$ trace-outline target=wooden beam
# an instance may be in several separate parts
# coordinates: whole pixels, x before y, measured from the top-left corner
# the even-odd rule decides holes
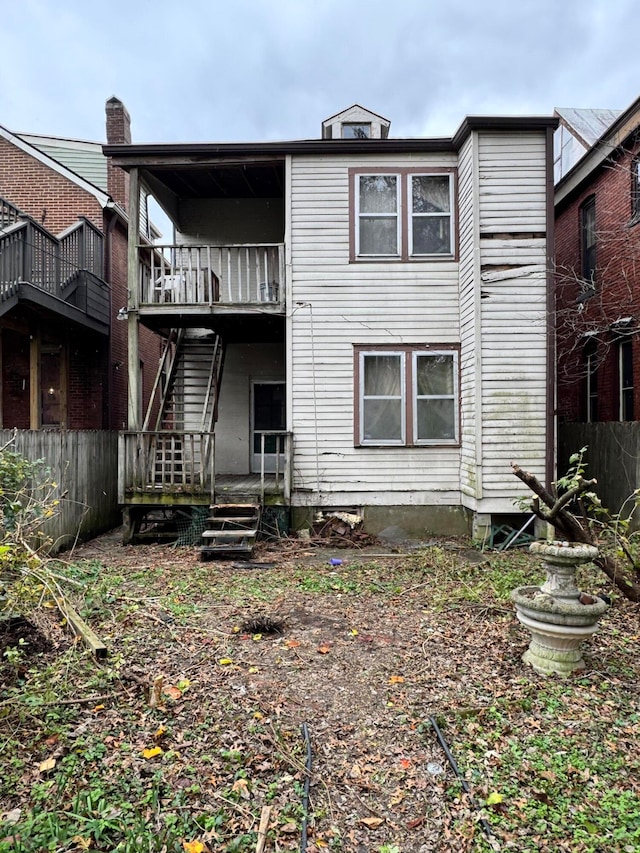
[[[30,429],[36,430],[40,428],[40,339],[39,330],[33,332],[30,337],[30,360],[29,383],[30,417]]]
[[[128,274],[128,312],[127,316],[128,328],[128,426],[129,430],[137,431],[140,427],[141,397],[139,358],[139,319],[138,315],[139,301],[139,260],[138,245],[140,241],[139,227],[140,211],[140,176],[138,167],[130,171],[128,223],[128,252],[127,256]]]

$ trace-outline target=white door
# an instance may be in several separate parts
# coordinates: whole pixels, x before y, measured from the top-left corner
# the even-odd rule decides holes
[[[286,431],[286,417],[285,408],[286,402],[285,383],[278,381],[252,382],[252,400],[251,411],[252,415],[251,434],[252,449],[251,458],[251,471],[258,474],[262,469],[261,455],[264,447],[264,472],[274,473],[277,467],[278,473],[283,474],[285,440],[284,436],[264,434],[273,431]]]

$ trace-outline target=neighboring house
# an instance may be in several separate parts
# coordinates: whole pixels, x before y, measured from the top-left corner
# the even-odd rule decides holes
[[[132,352],[144,327],[160,332],[168,342],[155,386],[163,408],[158,418],[139,416],[140,387],[131,377],[129,430],[122,437],[120,498],[133,529],[149,507],[249,500],[288,506],[294,528],[309,525],[318,511],[340,508],[358,511],[371,533],[396,523],[411,533],[460,533],[474,527],[482,535],[493,516],[517,512],[514,501],[523,492],[509,465],[513,459],[549,483],[553,476],[553,364],[549,356],[549,262],[553,244],[553,131],[558,121],[551,117],[467,117],[453,138],[395,139],[389,136],[389,121],[356,105],[323,122],[321,139],[287,142],[107,145],[104,153],[129,174],[132,188],[141,186],[153,194],[175,225],[175,240],[142,282],[130,273],[128,327]],[[129,250],[135,253],[140,239],[131,231]]]
[[[558,409],[560,422],[632,421],[640,418],[640,350],[638,336],[640,329],[640,102],[639,98],[625,112],[582,110],[558,110],[565,141],[572,125],[566,121],[567,116],[584,138],[584,127],[590,127],[592,144],[556,184],[555,197],[556,221],[556,314],[558,361]]]
[[[0,328],[2,369],[0,427],[92,429],[122,429],[127,423],[127,345],[126,324],[113,322],[127,300],[128,177],[110,165],[98,143],[13,133],[0,125]],[[141,336],[139,357],[147,399],[157,367],[160,349],[158,337],[147,331]],[[130,141],[129,117],[122,103],[113,97],[107,103],[107,139],[113,143]],[[141,243],[150,236],[147,217],[141,217]],[[146,212],[146,199],[142,199],[141,210]]]

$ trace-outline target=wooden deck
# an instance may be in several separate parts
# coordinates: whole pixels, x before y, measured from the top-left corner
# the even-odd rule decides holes
[[[228,496],[230,503],[239,496],[261,495],[261,477],[259,473],[244,475],[217,475],[215,479],[215,496],[216,502],[223,502]],[[282,475],[280,475],[277,483],[275,474],[264,474],[264,494],[271,498],[279,496],[284,500]]]

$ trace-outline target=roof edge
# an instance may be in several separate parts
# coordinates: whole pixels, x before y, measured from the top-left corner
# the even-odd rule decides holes
[[[557,127],[558,119],[552,116],[522,116],[512,117],[468,116],[462,123],[453,137],[422,137],[375,139],[341,139],[329,140],[319,139],[272,142],[220,143],[155,143],[103,145],[103,153],[124,167],[138,165],[146,158],[161,157],[165,158],[176,157],[214,158],[234,156],[243,157],[260,155],[283,156],[290,154],[346,154],[457,151],[471,132],[478,130],[519,131],[543,130]]]

